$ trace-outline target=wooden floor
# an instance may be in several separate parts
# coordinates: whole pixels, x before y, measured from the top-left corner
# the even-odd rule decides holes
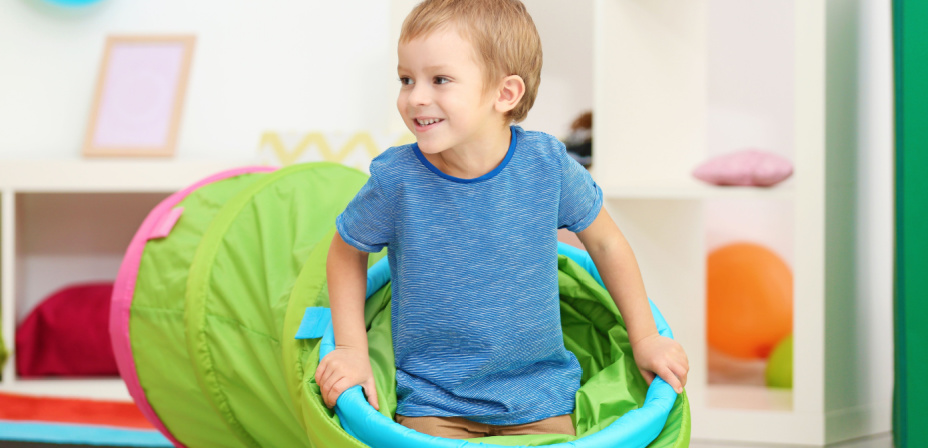
[[[892,438],[890,434],[875,436],[829,445],[828,448],[893,448]],[[725,442],[696,441],[691,443],[690,448],[799,448],[799,445],[778,445],[756,444],[744,444]]]

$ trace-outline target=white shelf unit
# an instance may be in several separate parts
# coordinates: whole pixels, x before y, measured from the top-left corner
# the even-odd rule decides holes
[[[72,161],[0,161],[0,297],[3,338],[10,353],[0,384],[0,391],[32,395],[132,401],[120,378],[18,378],[16,373],[15,348],[15,328],[18,321],[43,297],[69,284],[84,281],[113,281],[128,243],[147,213],[164,197],[212,174],[238,166],[230,163],[182,162],[163,160],[100,160]]]
[[[655,300],[688,353],[691,368],[687,388],[692,410],[692,436],[694,440],[800,444],[818,446],[890,430],[891,396],[874,403],[867,394],[880,379],[867,377],[859,367],[868,363],[868,353],[855,336],[854,227],[854,109],[852,103],[855,73],[853,2],[827,2],[823,0],[754,0],[787,15],[791,37],[777,45],[785,45],[791,67],[784,78],[792,105],[786,116],[795,175],[788,181],[771,189],[707,187],[694,181],[689,172],[712,153],[708,144],[719,132],[709,101],[709,86],[714,73],[709,10],[727,2],[712,0],[594,0],[594,176],[607,194],[606,206],[634,247],[650,296]],[[708,384],[706,335],[706,207],[712,199],[755,201],[777,200],[791,203],[794,287],[794,386],[791,391],[749,386]],[[736,96],[751,83],[714,86]],[[743,32],[745,41],[764,37]]]

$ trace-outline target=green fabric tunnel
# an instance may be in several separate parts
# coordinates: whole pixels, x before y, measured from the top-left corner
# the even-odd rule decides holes
[[[368,447],[343,430],[337,416],[324,406],[313,378],[319,355],[319,340],[293,339],[307,307],[328,307],[325,260],[336,217],[367,180],[366,174],[332,163],[311,163],[281,169],[245,168],[215,175],[165,199],[145,220],[129,247],[114,289],[110,323],[114,348],[121,373],[137,405],[151,422],[177,446],[270,447]],[[574,416],[578,437],[558,435],[496,437],[471,440],[488,444],[530,446],[569,442],[596,433],[644,402],[647,387],[634,364],[622,319],[607,293],[586,270],[564,256],[559,260],[562,322],[566,347],[577,355],[584,372]],[[390,289],[388,284],[369,297],[365,313],[381,411],[389,418],[395,409],[395,370],[390,332]],[[649,447],[687,447],[689,440],[689,408],[685,393],[677,397],[662,431]],[[383,253],[370,256],[371,266],[383,257]]]

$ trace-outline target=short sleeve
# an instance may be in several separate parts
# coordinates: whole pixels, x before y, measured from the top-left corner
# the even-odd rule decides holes
[[[576,233],[586,229],[597,217],[602,207],[603,201],[603,194],[601,188],[595,183],[587,170],[575,160],[568,155],[564,146],[560,143],[558,157],[561,163],[561,184],[558,223],[558,228],[565,228]]]
[[[372,164],[371,170],[372,174],[368,181],[349,203],[346,208],[336,219],[336,227],[339,234],[345,242],[358,249],[365,252],[378,252],[384,248],[392,238],[394,232],[393,209],[388,193],[384,190]]]

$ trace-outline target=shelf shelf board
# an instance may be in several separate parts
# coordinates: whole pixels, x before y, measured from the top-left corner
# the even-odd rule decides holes
[[[174,192],[208,176],[225,170],[254,164],[246,161],[236,162],[154,160],[93,160],[48,161],[38,160],[8,161],[0,161],[0,189],[10,189],[19,192]]]
[[[54,378],[28,379],[18,378],[12,381],[6,381],[0,382],[0,391],[28,395],[70,398],[92,399],[122,401],[132,401],[130,394],[121,378],[114,377],[112,378]]]
[[[751,187],[715,186],[697,183],[682,183],[654,184],[600,184],[606,199],[654,199],[679,200],[730,199],[790,200],[794,198],[794,189],[789,185],[784,185],[772,187]]]
[[[747,410],[758,411],[789,412],[793,411],[793,389],[770,388],[761,386],[710,384],[708,388],[708,399],[707,404],[709,408],[727,410]]]

